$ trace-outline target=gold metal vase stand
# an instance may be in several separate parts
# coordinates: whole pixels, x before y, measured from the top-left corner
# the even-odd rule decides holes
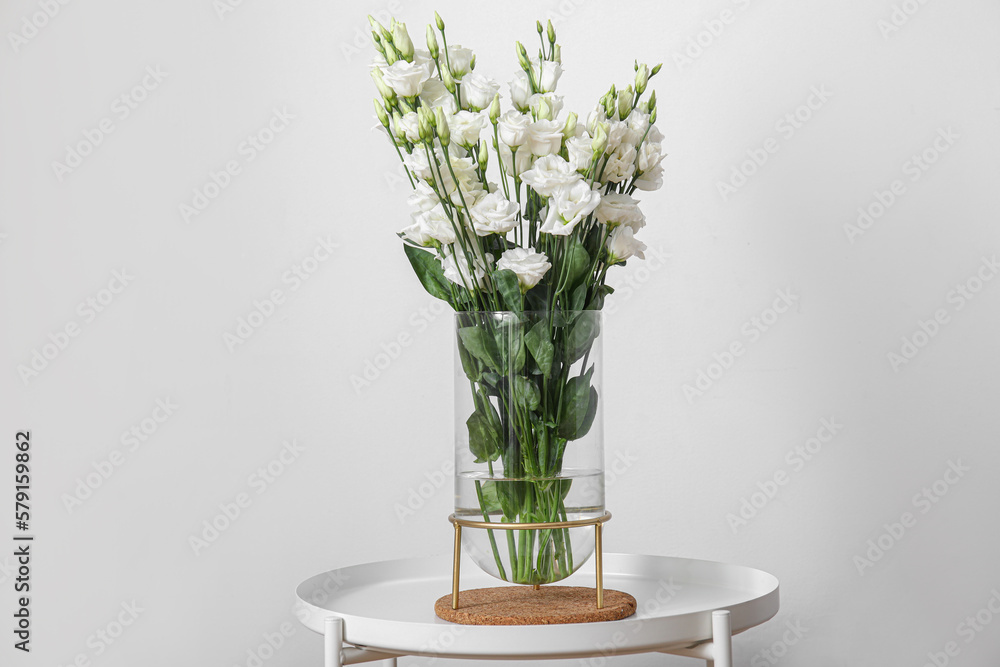
[[[593,525],[595,529],[596,609],[604,609],[602,525],[612,517],[611,512],[606,512],[602,515],[594,518],[565,521],[534,523],[505,523],[462,519],[453,514],[449,515],[449,520],[454,526],[454,541],[452,591],[452,610],[459,610],[460,572],[460,565],[462,545],[462,528],[497,530],[539,530],[571,528]],[[535,589],[539,588],[539,584],[534,584]]]

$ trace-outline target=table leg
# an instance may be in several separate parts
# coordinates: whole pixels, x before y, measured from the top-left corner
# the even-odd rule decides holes
[[[730,612],[726,610],[713,611],[712,617],[713,635],[712,641],[713,645],[714,660],[708,661],[708,667],[733,667],[732,658],[732,640]]]
[[[343,667],[342,655],[343,643],[343,620],[339,617],[333,616],[325,619],[324,628],[324,642],[325,650],[324,667]]]

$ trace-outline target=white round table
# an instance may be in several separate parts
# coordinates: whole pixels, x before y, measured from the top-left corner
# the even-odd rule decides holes
[[[706,659],[710,667],[732,667],[731,636],[771,619],[779,609],[778,579],[768,573],[748,567],[681,558],[607,553],[604,557],[604,586],[632,594],[637,602],[637,614],[619,621],[555,625],[507,626],[474,626],[454,624],[440,619],[434,613],[434,601],[450,592],[452,567],[450,556],[377,562],[336,569],[308,578],[297,587],[296,615],[306,627],[325,636],[325,667],[386,660],[405,655],[435,656],[444,658],[533,660],[595,657],[650,652],[660,652]],[[462,590],[502,585],[463,557]],[[593,559],[561,584],[593,587],[594,573]]]

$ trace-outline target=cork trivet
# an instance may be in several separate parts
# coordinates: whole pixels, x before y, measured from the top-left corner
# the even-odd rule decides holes
[[[604,589],[604,606],[599,610],[596,605],[596,589],[583,587],[543,586],[537,590],[530,586],[506,586],[502,587],[474,589],[460,592],[459,609],[452,610],[452,595],[445,595],[435,602],[436,615],[445,620],[464,625],[532,625],[582,623],[619,620],[630,616],[636,612],[636,602],[633,596],[623,592],[608,589]]]

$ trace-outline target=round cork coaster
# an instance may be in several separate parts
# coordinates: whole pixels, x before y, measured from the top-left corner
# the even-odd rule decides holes
[[[630,616],[636,612],[636,602],[633,596],[623,592],[608,589],[604,589],[604,606],[599,610],[596,605],[596,590],[591,588],[558,586],[543,586],[537,590],[530,586],[506,586],[502,587],[474,589],[460,592],[458,610],[452,610],[452,595],[446,595],[435,601],[436,616],[451,622],[468,625],[534,625],[580,623],[620,620]]]

